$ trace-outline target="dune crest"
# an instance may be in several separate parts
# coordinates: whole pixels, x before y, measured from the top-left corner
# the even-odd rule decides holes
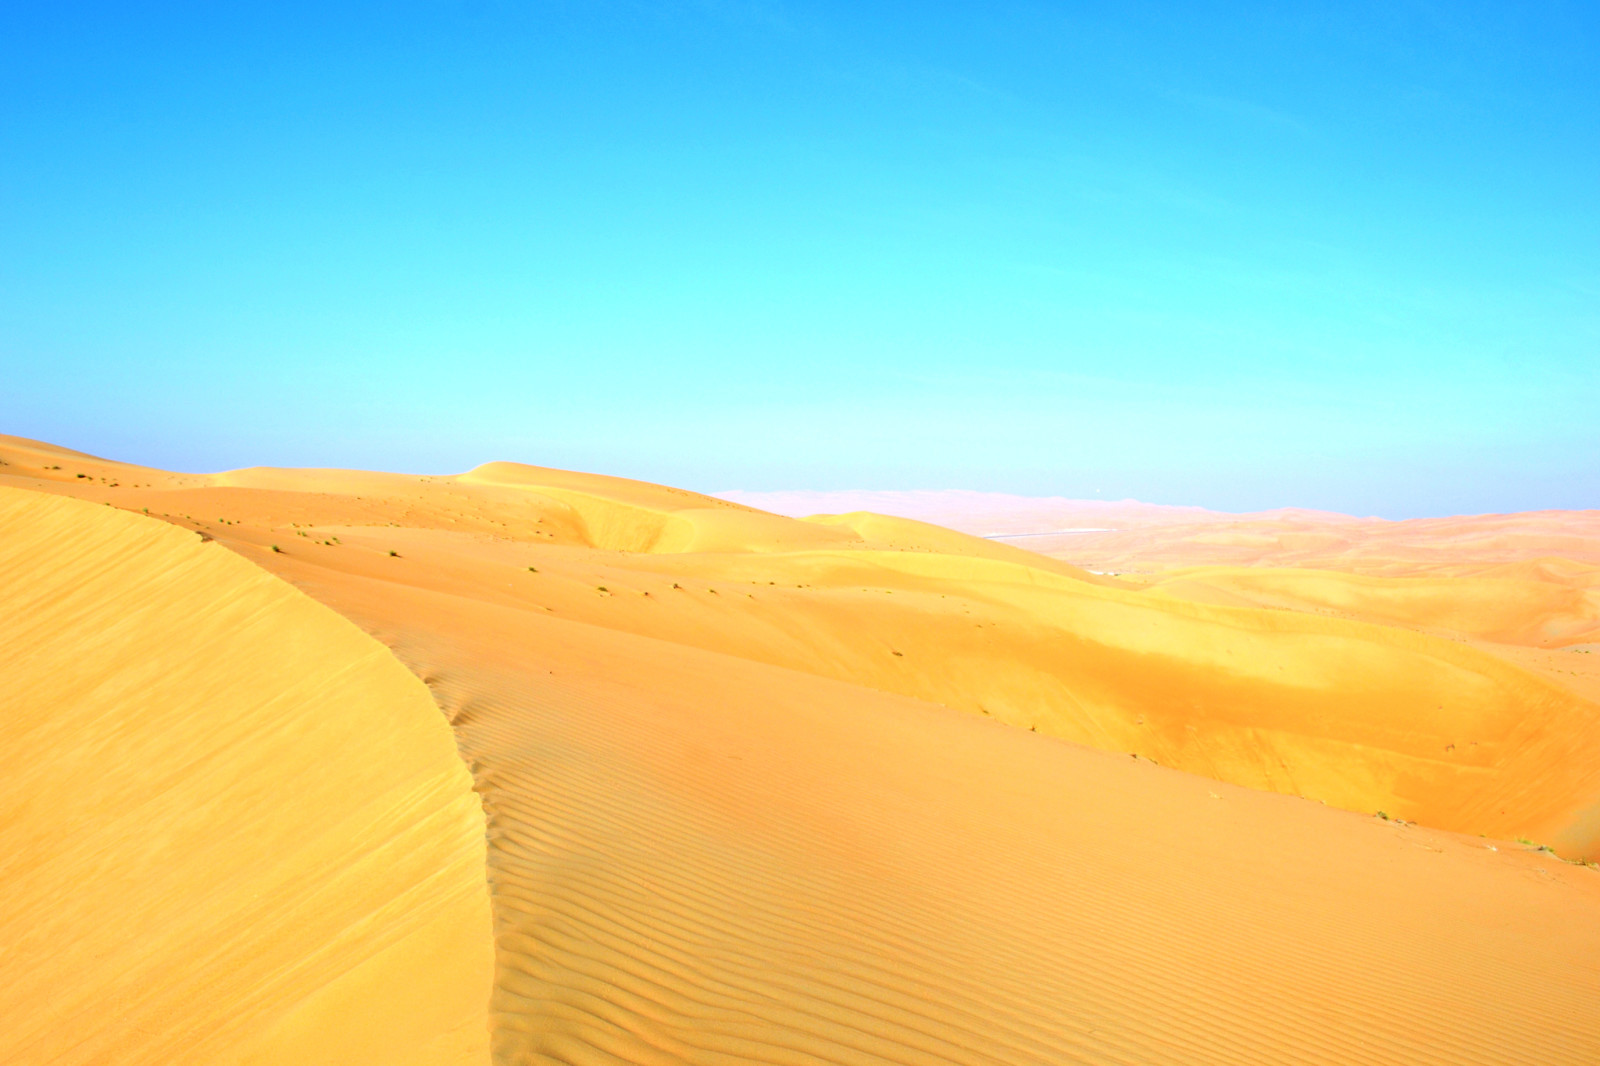
[[[1600,839],[1597,706],[1573,687],[1484,643],[1405,626],[1359,617],[1271,603],[1272,588],[1199,576],[1191,588],[1097,574],[1034,553],[904,519],[854,513],[802,522],[637,482],[499,463],[454,478],[324,470],[173,475],[8,441],[0,481],[160,516],[191,549],[203,534],[285,579],[367,630],[426,683],[470,766],[489,826],[485,877],[495,924],[489,1051],[495,1063],[1262,1063],[1588,1063],[1600,1038],[1600,875],[1531,846],[1467,834],[1525,832],[1578,856]]]
[[[457,478],[336,471],[238,471],[216,475],[171,475],[112,464],[99,471],[68,470],[18,451],[16,473],[162,514],[213,535],[261,548],[288,535],[287,556],[431,587],[537,606],[558,616],[930,701],[1059,737],[1235,783],[1466,832],[1547,842],[1569,857],[1600,857],[1600,701],[1576,677],[1466,641],[1483,633],[1432,632],[1418,621],[1493,616],[1502,629],[1583,632],[1587,592],[1539,590],[1497,614],[1491,605],[1506,578],[1432,579],[1432,592],[1417,592],[1418,581],[1278,569],[1171,571],[1131,579],[1103,576],[1035,552],[912,520],[860,513],[792,520],[678,489],[512,463],[489,463]],[[1336,612],[1314,602],[1314,590],[1347,608]],[[380,562],[386,550],[411,560],[402,568]],[[257,554],[264,564],[283,569],[285,558]]]
[[[169,524],[84,501],[0,487],[0,643],[12,651],[0,745],[0,822],[0,1060],[9,1063],[405,1063],[440,1066],[486,1062],[491,955],[481,811],[444,722],[421,684],[378,643],[320,604],[223,548]]]

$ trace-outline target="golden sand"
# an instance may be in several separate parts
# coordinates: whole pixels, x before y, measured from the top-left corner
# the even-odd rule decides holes
[[[6,709],[0,737],[0,1063],[451,1063],[485,1060],[491,961],[481,816],[470,780],[423,685],[356,626],[230,551],[171,525],[78,500],[0,487],[0,645],[8,650]]]
[[[10,494],[151,528],[255,575],[267,569],[388,645],[410,707],[430,688],[482,795],[495,935],[490,1052],[463,1046],[451,1061],[540,1062],[1582,1063],[1600,1042],[1600,873],[1506,839],[1520,835],[1582,858],[1600,845],[1600,706],[1529,656],[1580,655],[1561,646],[1501,643],[1549,627],[1582,636],[1585,607],[1539,590],[1511,601],[1420,585],[1351,570],[1210,570],[1125,581],[942,528],[867,513],[803,522],[660,486],[500,463],[457,477],[270,470],[175,476],[11,439],[0,450],[0,482],[35,491]],[[65,963],[34,1000],[41,1033],[71,1026],[55,1003],[108,996],[107,976]],[[74,927],[115,922],[114,901],[90,890],[81,867],[51,887]],[[352,769],[386,762],[354,739],[315,760],[348,797],[372,793]],[[191,984],[253,949],[230,941],[211,956],[143,954]],[[361,989],[378,1000],[448,968],[411,964]],[[170,898],[196,893],[214,864],[174,871]],[[166,663],[218,659],[185,640],[164,641]],[[463,933],[461,985],[483,993],[467,963],[486,941]],[[462,829],[449,819],[430,845],[458,856]],[[143,762],[99,748],[94,756],[138,777]],[[334,873],[325,889],[344,905],[366,907]],[[218,697],[214,687],[171,683],[196,702]],[[312,664],[262,652],[296,678]],[[115,854],[101,868],[136,871],[136,858]],[[188,1009],[230,1016],[227,1004],[192,1001]],[[288,757],[261,762],[263,773],[289,775]],[[155,914],[144,927],[159,935],[174,918]],[[87,620],[79,644],[105,628]]]

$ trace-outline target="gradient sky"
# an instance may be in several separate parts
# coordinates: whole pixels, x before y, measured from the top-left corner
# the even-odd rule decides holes
[[[1600,504],[1600,5],[1405,2],[1317,4],[705,3],[7,4],[0,16],[0,430],[169,469],[318,464],[448,472],[498,458],[634,476],[698,489],[965,488],[1250,509],[1294,505],[1392,517]]]

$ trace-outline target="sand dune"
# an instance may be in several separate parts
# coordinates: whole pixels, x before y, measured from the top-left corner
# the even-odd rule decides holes
[[[921,1063],[1580,1062],[1600,1036],[1595,924],[1600,875],[1539,855],[1240,789],[1041,737],[971,715],[704,650],[553,617],[547,612],[371,579],[348,583],[308,565],[304,580],[379,633],[432,685],[477,773],[489,817],[500,965],[495,997],[496,1061]]]
[[[1584,603],[1535,591],[1501,616],[1492,597],[1460,604],[1425,587],[1399,596],[1286,571],[1265,586],[1231,570],[1117,580],[1010,546],[874,514],[800,522],[664,487],[501,463],[455,477],[266,470],[175,476],[10,440],[0,447],[0,481],[142,512],[211,537],[355,621],[425,681],[448,716],[489,818],[487,877],[496,931],[491,1053],[495,1062],[724,1062],[1581,1063],[1600,1045],[1600,874],[1503,839],[1524,834],[1579,857],[1600,843],[1600,707],[1546,668],[1497,653],[1500,644],[1427,630],[1481,619],[1483,634],[1535,639],[1546,618],[1583,621]],[[1540,570],[1484,572],[1486,580],[1541,584]],[[1227,784],[1225,780],[1322,799],[1363,813]],[[1374,819],[1377,807],[1440,829]]]
[[[1506,567],[1471,578],[1444,576],[1381,578],[1323,570],[1278,568],[1195,568],[1165,572],[1153,582],[1165,592],[1198,600],[1301,610],[1318,610],[1375,622],[1478,637],[1494,642],[1539,647],[1579,644],[1600,639],[1600,567],[1576,569],[1552,577],[1548,565],[1539,576],[1517,574],[1522,567]]]
[[[421,684],[357,627],[230,552],[165,523],[72,499],[0,487],[0,640],[10,655],[0,760],[0,1060],[7,1063],[464,1063],[485,1061],[491,953],[481,814],[445,727]]]
[[[454,478],[340,472],[248,470],[201,478],[132,470],[49,471],[58,485],[148,507],[235,542],[296,538],[278,547],[366,573],[527,604],[566,618],[935,702],[1059,737],[1228,781],[1466,832],[1539,840],[1575,858],[1600,855],[1600,708],[1577,677],[1507,658],[1463,639],[1560,627],[1581,637],[1594,616],[1583,597],[1540,596],[1549,583],[1500,577],[1473,578],[1485,592],[1472,602],[1456,579],[1379,579],[1291,570],[1171,571],[1130,585],[1016,548],[909,520],[862,514],[794,521],[676,489],[499,462]],[[1426,623],[1470,617],[1482,623],[1476,632],[1429,632]],[[1537,592],[1500,608],[1505,585]]]
[[[1600,699],[1600,671],[1592,657],[1600,648],[1600,511],[1481,515],[1393,522],[1297,509],[1242,515],[1138,503],[1039,499],[975,492],[840,492],[832,493],[726,493],[730,498],[795,516],[869,506],[980,535],[1023,535],[1004,541],[1096,573],[1114,573],[1125,585],[1158,586],[1168,595],[1203,603],[1286,610],[1411,629],[1474,646],[1593,702]],[[1106,527],[1053,536],[1046,531]]]

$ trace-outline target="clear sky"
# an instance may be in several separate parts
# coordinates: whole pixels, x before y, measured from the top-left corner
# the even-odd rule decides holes
[[[1292,504],[1391,517],[1600,504],[1600,4],[1585,3],[1046,3],[484,2],[422,4],[6,4],[0,14],[0,430],[172,469],[321,464],[444,472],[499,458],[634,476],[698,489],[966,488],[1252,509]]]

